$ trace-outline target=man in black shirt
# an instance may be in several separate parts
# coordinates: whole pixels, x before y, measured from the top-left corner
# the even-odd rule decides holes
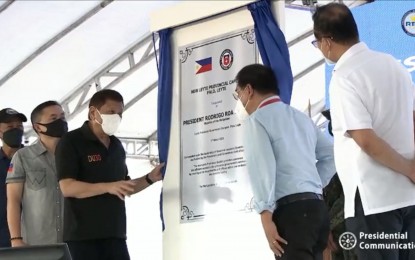
[[[10,108],[6,108],[0,111],[0,138],[2,141],[3,145],[0,149],[0,247],[10,247],[11,245],[9,230],[7,222],[7,209],[6,186],[5,182],[12,156],[16,153],[16,151],[22,147],[23,129],[23,122],[27,121],[26,116]]]
[[[64,213],[64,240],[68,244],[73,260],[125,260],[130,259],[126,243],[126,215],[124,197],[141,191],[162,178],[161,171],[163,164],[159,165],[146,175],[134,180],[130,180],[125,160],[126,155],[120,140],[113,135],[117,130],[120,123],[124,107],[122,96],[116,90],[100,90],[90,99],[88,119],[81,128],[71,131],[61,139],[56,151],[56,165],[61,189],[65,198]]]

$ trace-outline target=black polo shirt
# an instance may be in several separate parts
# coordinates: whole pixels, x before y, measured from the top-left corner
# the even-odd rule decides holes
[[[90,128],[87,120],[82,127],[67,133],[66,135],[62,137],[57,147],[55,156],[57,172],[59,180],[70,178],[89,183],[97,183],[112,182],[129,179],[125,160],[126,156],[125,151],[119,139],[114,136],[110,136],[110,145],[108,149],[103,145],[93,133]],[[64,205],[64,241],[73,241],[97,239],[119,238],[126,239],[126,216],[125,203],[116,196],[108,193],[84,199],[70,198],[65,198]]]
[[[10,238],[7,221],[7,203],[6,184],[5,182],[9,165],[11,160],[6,156],[1,148],[0,149],[0,247],[5,247],[10,246]]]

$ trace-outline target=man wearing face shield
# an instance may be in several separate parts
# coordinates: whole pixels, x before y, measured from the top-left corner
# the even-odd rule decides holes
[[[38,140],[33,144],[17,151],[13,157],[9,167],[6,180],[7,186],[7,217],[11,239],[10,237],[12,247],[20,246],[28,244],[33,245],[51,244],[55,243],[62,242],[63,206],[63,198],[58,184],[54,156],[56,146],[61,136],[65,134],[68,129],[64,112],[60,104],[55,101],[46,101],[35,108],[31,114],[31,120],[33,128],[38,135]]]
[[[146,188],[154,182],[161,180],[161,170],[163,164],[159,165],[146,175],[134,180],[130,180],[126,163],[126,153],[119,139],[114,136],[121,122],[121,118],[124,108],[123,98],[119,93],[113,90],[106,89],[99,91],[92,96],[89,105],[88,119],[82,127],[70,132],[63,137],[57,148],[56,155],[56,165],[61,187],[65,200],[64,241],[68,244],[73,260],[126,260],[130,259],[126,243],[126,225],[125,196],[129,196]]]
[[[234,96],[237,100],[237,106],[235,112],[242,122],[244,133],[244,145],[249,177],[250,177],[255,209],[261,216],[262,225],[270,247],[277,259],[292,260],[311,260],[322,259],[322,252],[326,247],[329,234],[329,219],[327,209],[323,201],[322,190],[329,182],[335,172],[333,148],[330,142],[307,115],[281,102],[276,77],[271,69],[259,64],[251,64],[239,71],[236,77],[237,85]]]
[[[11,247],[9,230],[7,222],[7,207],[6,186],[5,182],[11,159],[18,149],[22,148],[23,128],[23,122],[28,121],[25,115],[16,111],[11,108],[7,108],[0,111],[0,138],[2,141],[2,146],[0,149],[0,247]]]

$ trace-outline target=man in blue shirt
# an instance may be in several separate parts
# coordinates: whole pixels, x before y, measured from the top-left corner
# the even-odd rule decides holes
[[[329,232],[329,219],[327,209],[322,199],[322,190],[329,182],[336,171],[334,165],[332,144],[305,114],[281,102],[278,95],[279,91],[276,78],[271,69],[259,64],[245,66],[237,75],[236,79],[237,85],[234,96],[237,100],[236,115],[243,121],[246,160],[254,197],[254,208],[260,214],[263,227],[270,247],[277,259],[308,260],[322,259],[322,252],[326,248]]]
[[[22,145],[23,129],[23,122],[27,121],[26,116],[10,108],[6,108],[0,111],[0,138],[2,141],[2,146],[0,150],[0,247],[10,247],[10,236],[7,221],[7,209],[6,186],[5,182],[11,158]]]

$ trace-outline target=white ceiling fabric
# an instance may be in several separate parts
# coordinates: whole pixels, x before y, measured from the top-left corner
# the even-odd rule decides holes
[[[21,70],[7,81],[0,88],[0,107],[11,107],[28,115],[37,104],[50,99],[60,101],[83,82],[106,65],[149,31],[149,13],[158,8],[164,8],[177,1],[114,1],[98,12],[44,51]],[[0,79],[4,76],[41,46],[99,4],[101,1],[16,1],[0,14]],[[132,107],[130,111],[126,111],[119,135],[135,137],[146,137],[157,129],[155,120],[156,110],[156,89]],[[150,62],[142,68],[117,85],[114,89],[119,90],[127,102],[141,92],[146,87],[157,79],[157,71],[155,62]],[[78,127],[87,118],[86,111],[81,113],[69,122],[70,129]]]

